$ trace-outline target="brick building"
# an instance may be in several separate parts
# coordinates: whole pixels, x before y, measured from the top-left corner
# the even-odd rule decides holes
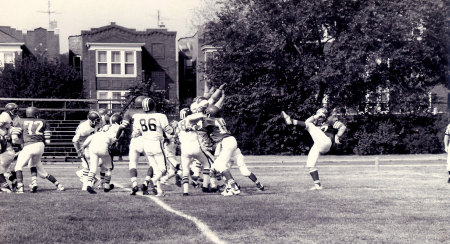
[[[87,98],[103,100],[99,102],[99,107],[112,109],[121,107],[120,101],[107,102],[102,99],[119,99],[127,93],[129,88],[142,81],[143,77],[150,77],[157,90],[165,91],[166,98],[175,103],[178,99],[178,90],[176,56],[176,32],[165,29],[148,29],[144,31],[138,31],[120,26],[113,22],[109,25],[87,31],[82,31],[80,35],[69,37],[69,51],[70,63],[76,67],[82,74]]]
[[[49,58],[57,58],[60,53],[59,31],[57,29],[49,30],[42,28],[37,28],[33,30],[24,31],[5,26],[0,26],[0,67],[6,63],[10,63],[19,58],[21,58],[26,55],[36,56],[41,56]]]

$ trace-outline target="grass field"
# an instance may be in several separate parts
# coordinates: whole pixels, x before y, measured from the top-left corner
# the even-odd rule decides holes
[[[0,243],[450,243],[450,189],[444,163],[422,161],[409,162],[404,161],[383,166],[377,172],[373,166],[354,163],[325,163],[319,166],[320,177],[325,189],[321,191],[309,191],[312,181],[306,168],[294,163],[250,164],[249,167],[266,187],[266,191],[260,193],[250,180],[240,175],[238,169],[233,169],[232,173],[241,185],[241,196],[224,197],[219,194],[203,193],[198,189],[190,188],[191,196],[182,197],[182,189],[174,185],[164,186],[167,195],[161,199],[154,196],[129,196],[130,183],[127,165],[117,165],[113,172],[112,183],[121,186],[108,193],[100,192],[96,196],[81,191],[81,184],[75,174],[78,165],[46,165],[47,170],[57,178],[67,190],[59,193],[50,182],[38,178],[39,188],[37,194],[0,194]],[[142,165],[139,169],[140,184],[146,168]],[[24,173],[26,187],[30,182],[30,173]]]

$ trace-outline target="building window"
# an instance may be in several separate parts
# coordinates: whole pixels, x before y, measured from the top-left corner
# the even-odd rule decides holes
[[[121,77],[125,76],[132,77],[136,77],[136,52],[134,51],[110,50],[112,51],[97,51],[97,77]]]
[[[14,63],[14,59],[15,57],[14,52],[0,52],[0,66],[3,66],[5,64],[12,64]]]
[[[76,71],[80,72],[81,70],[81,57],[79,56],[74,56],[73,59],[73,65]]]
[[[122,110],[123,106],[127,103],[126,96],[128,95],[129,91],[99,91],[97,92],[98,96],[98,108],[111,109],[115,112]]]

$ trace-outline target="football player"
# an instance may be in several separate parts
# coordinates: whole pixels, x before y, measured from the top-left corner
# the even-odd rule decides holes
[[[160,179],[166,172],[166,156],[163,149],[164,145],[164,139],[172,137],[174,135],[174,131],[173,127],[169,125],[168,120],[166,115],[161,113],[156,113],[156,103],[150,98],[145,98],[142,102],[142,108],[145,114],[133,114],[133,128],[137,130],[142,134],[143,140],[144,150],[150,164],[154,170],[154,175],[148,182],[148,184],[145,188],[154,192],[155,194],[155,184],[157,189],[156,196],[164,197],[164,192],[162,191]]]
[[[17,104],[13,103],[8,103],[5,107],[5,111],[0,114],[0,136],[2,136],[2,141],[7,143],[4,145],[2,144],[1,152],[0,157],[0,191],[4,191],[10,193],[11,189],[5,178],[5,174],[9,173],[9,179],[12,183],[12,190],[15,190],[15,186],[17,183],[15,171],[9,172],[8,171],[16,155],[16,153],[11,144],[11,128],[14,119],[18,118],[17,113],[19,108]]]
[[[138,174],[137,169],[138,161],[141,154],[144,154],[144,151],[142,133],[138,129],[133,126],[134,122],[134,114],[145,114],[142,108],[142,101],[147,98],[150,98],[147,96],[139,96],[134,99],[132,107],[125,112],[121,126],[116,136],[118,138],[120,137],[120,133],[125,130],[131,131],[131,138],[129,146],[129,169],[132,186],[132,190],[131,195],[135,195],[139,190],[137,182],[137,178]],[[153,168],[150,164],[145,179],[144,183],[142,185],[143,194],[148,195],[147,187],[148,183],[153,175]]]
[[[202,119],[202,127],[206,128],[208,134],[215,145],[220,145],[220,151],[215,161],[214,168],[225,178],[227,187],[222,193],[222,195],[227,196],[237,195],[240,194],[240,190],[233,177],[230,171],[227,167],[227,163],[230,161],[233,154],[237,149],[237,142],[234,136],[230,133],[226,127],[226,124],[223,118],[217,116],[220,109],[213,105],[208,107]]]
[[[183,192],[183,196],[189,196],[189,186],[190,166],[194,159],[198,160],[203,166],[209,172],[211,158],[202,150],[199,141],[198,134],[196,130],[197,124],[199,120],[203,117],[202,113],[197,113],[193,114],[189,108],[186,108],[180,111],[180,118],[181,120],[178,124],[179,132],[178,137],[180,142],[181,152],[182,178]],[[208,187],[208,183],[203,180],[203,187]],[[194,181],[199,178],[192,176]]]
[[[83,149],[89,147],[90,161],[90,170],[88,174],[88,185],[86,190],[91,194],[96,194],[96,192],[93,188],[94,183],[94,179],[97,172],[97,168],[100,166],[102,172],[105,172],[104,192],[109,192],[114,188],[114,184],[110,184],[111,178],[112,163],[112,159],[109,151],[111,145],[117,141],[116,135],[122,121],[122,116],[118,114],[113,114],[110,119],[110,123],[104,126],[96,133],[86,139],[82,146]]]
[[[232,154],[230,158],[230,161],[227,163],[227,167],[229,171],[233,165],[233,164],[237,164],[238,167],[242,175],[249,178],[256,186],[258,190],[263,191],[264,191],[264,187],[258,180],[255,174],[251,172],[248,168],[245,163],[244,157],[241,152],[241,151],[238,147]],[[207,117],[212,118],[219,118],[221,109],[214,105],[213,106],[209,106],[205,112]],[[221,148],[222,146],[220,142],[216,147],[215,155],[217,156],[220,155]],[[222,122],[225,123],[225,121]]]
[[[282,110],[281,114],[287,125],[294,125],[308,131],[312,138],[314,143],[309,152],[306,165],[314,182],[314,186],[309,190],[322,190],[323,187],[319,179],[318,168],[317,170],[316,165],[320,155],[328,152],[334,144],[340,144],[340,137],[345,133],[346,127],[338,118],[337,109],[334,109],[331,115],[324,121],[319,128],[314,122],[326,117],[327,110],[321,107],[314,116],[311,117],[314,119],[309,119],[305,122],[293,119]]]
[[[82,187],[82,191],[86,191],[88,184],[88,174],[90,170],[90,164],[89,166],[90,158],[89,148],[82,149],[82,146],[86,139],[100,129],[102,125],[101,122],[102,117],[99,112],[95,111],[90,111],[87,116],[87,120],[81,122],[78,126],[76,130],[75,135],[72,140],[73,144],[82,163],[82,169],[76,172],[83,184]]]
[[[178,121],[174,120],[169,124],[171,125],[174,130],[173,136],[170,138],[166,138],[164,141],[164,148],[167,160],[169,164],[169,167],[167,171],[167,174],[161,178],[161,183],[163,184],[167,184],[168,180],[175,176],[176,178],[175,182],[178,187],[181,187],[181,178],[178,171],[179,171],[181,165],[180,164],[176,157],[176,152],[179,145],[178,137],[178,133],[175,131],[179,130],[178,127]]]
[[[51,136],[50,126],[47,120],[39,118],[39,109],[35,107],[28,107],[26,110],[26,118],[18,120],[13,126],[12,133],[12,142],[19,144],[20,140],[19,136],[23,134],[23,140],[24,146],[21,152],[19,153],[15,169],[18,183],[17,184],[17,193],[24,193],[23,180],[23,167],[27,165],[30,167],[32,178],[32,182],[30,185],[30,191],[34,193],[37,191],[37,175],[44,179],[47,179],[55,185],[59,191],[63,191],[64,187],[55,179],[55,177],[47,173],[41,162],[41,158],[44,152],[45,144],[49,144]]]

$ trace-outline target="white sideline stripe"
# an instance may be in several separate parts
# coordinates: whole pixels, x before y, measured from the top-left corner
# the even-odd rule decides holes
[[[136,194],[145,197],[147,197],[154,201],[160,206],[166,210],[186,219],[192,221],[202,233],[214,243],[219,244],[225,244],[225,242],[221,241],[210,229],[208,226],[196,218],[185,214],[179,211],[175,210],[165,203],[156,197],[147,195],[143,195],[141,194],[143,193],[139,192]],[[114,183],[114,185],[120,188],[131,191],[131,188],[126,188],[121,185]]]

